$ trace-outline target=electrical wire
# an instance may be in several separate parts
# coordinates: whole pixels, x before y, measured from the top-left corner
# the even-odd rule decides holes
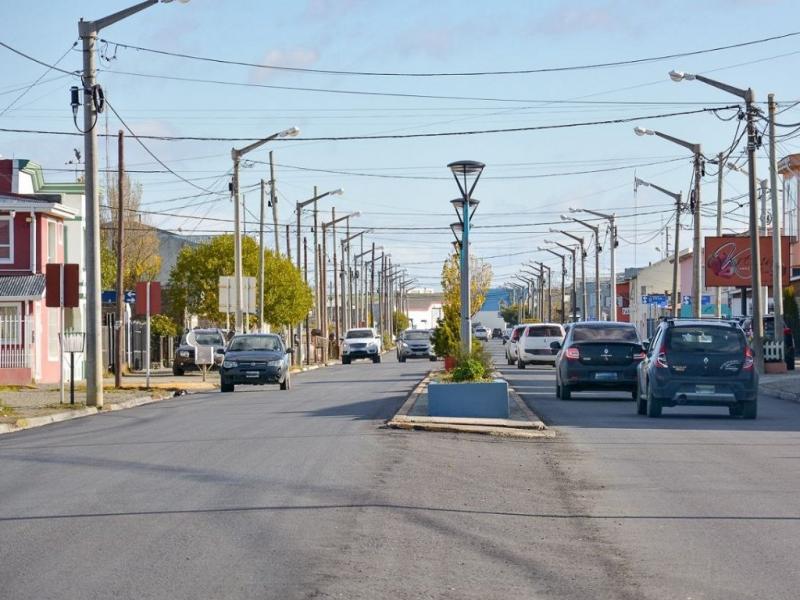
[[[200,56],[155,49],[102,39],[100,41],[116,47],[178,58],[221,64],[282,71],[332,75],[392,77],[462,77],[533,74],[588,70],[634,65],[687,57],[756,45],[800,35],[799,31],[769,37],[699,50],[682,52],[650,57],[609,62],[557,67],[543,67],[518,70],[475,71],[471,72],[386,72],[352,71],[332,69],[319,69],[263,64]]]
[[[77,44],[76,40],[56,61],[56,62],[51,65],[47,65],[46,70],[35,80],[23,89],[20,94],[15,97],[7,106],[0,111],[0,118],[28,93],[34,87],[40,83],[51,70],[57,70],[57,66]]]

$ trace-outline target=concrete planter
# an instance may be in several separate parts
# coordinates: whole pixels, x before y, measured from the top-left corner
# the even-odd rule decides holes
[[[431,382],[428,386],[428,416],[480,418],[509,418],[508,401],[508,383],[501,380],[486,383],[441,383]]]

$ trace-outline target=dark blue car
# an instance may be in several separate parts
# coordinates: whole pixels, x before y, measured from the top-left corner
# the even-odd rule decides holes
[[[659,326],[647,347],[646,357],[639,366],[637,402],[637,412],[652,417],[661,416],[662,408],[683,405],[728,407],[731,416],[755,419],[757,414],[758,375],[754,366],[753,353],[741,328],[734,321],[720,320],[665,319]]]
[[[227,349],[218,351],[225,355],[220,368],[221,392],[233,392],[235,385],[252,385],[279,384],[281,390],[289,390],[291,386],[290,371],[289,373],[291,349],[286,349],[282,340],[277,334],[245,334],[234,336],[229,343]]]

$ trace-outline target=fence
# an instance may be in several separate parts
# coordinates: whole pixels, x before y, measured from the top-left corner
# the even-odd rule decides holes
[[[783,362],[784,358],[784,343],[781,341],[774,341],[768,340],[763,343],[764,358],[765,362]]]
[[[0,368],[6,369],[11,368],[31,368],[32,362],[32,328],[28,317],[8,316],[1,316],[0,321]]]

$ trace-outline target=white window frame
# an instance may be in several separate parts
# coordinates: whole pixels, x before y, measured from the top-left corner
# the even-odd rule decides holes
[[[0,215],[0,221],[9,221],[9,258],[0,258],[0,264],[14,264],[14,218],[10,215]],[[4,244],[0,244],[1,246],[5,246]]]
[[[47,240],[46,247],[46,263],[50,264],[58,262],[57,252],[58,246],[58,225],[56,221],[51,219],[46,219],[45,222],[46,226],[44,231]],[[52,225],[53,230],[52,249],[51,246],[50,229]]]
[[[22,334],[22,308],[19,302],[0,302],[0,307],[9,307],[13,308],[15,313],[16,325],[14,329],[14,339],[7,339],[2,336],[4,328],[0,327],[0,344],[8,346],[12,346],[23,345]]]

